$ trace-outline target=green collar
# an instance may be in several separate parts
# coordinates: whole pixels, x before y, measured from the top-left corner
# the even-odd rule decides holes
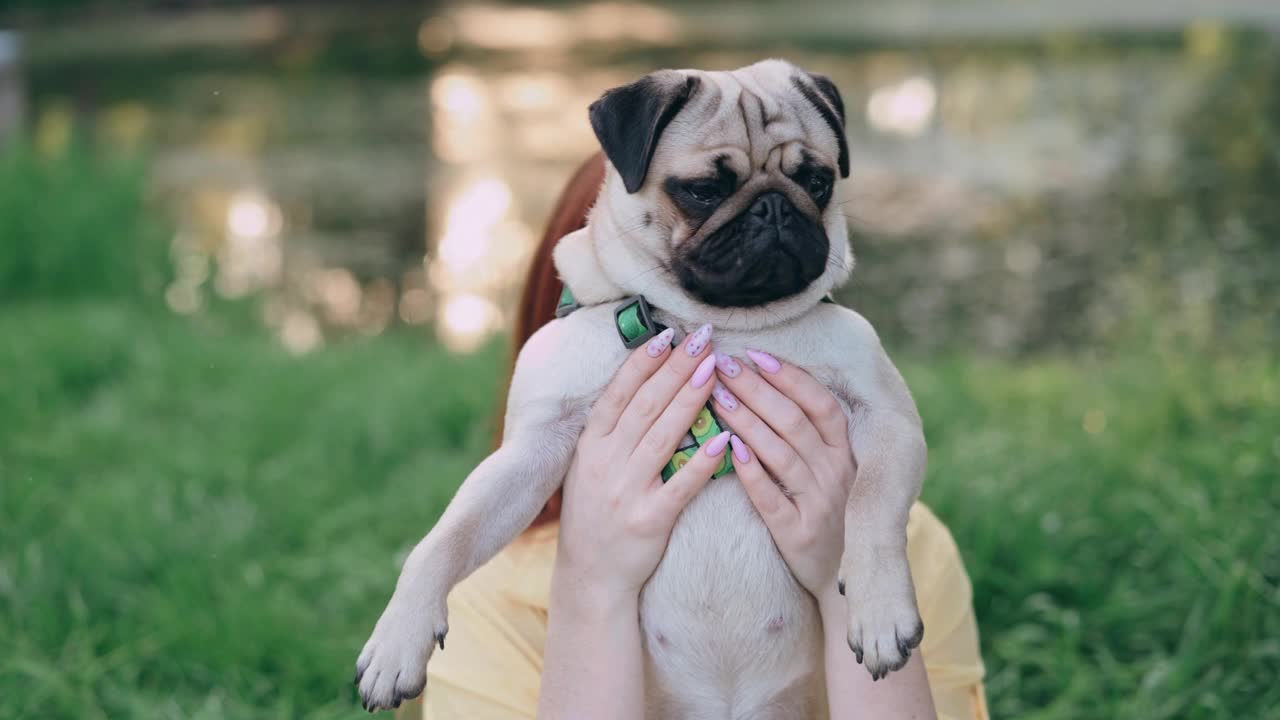
[[[635,295],[621,301],[615,311],[615,324],[624,345],[627,349],[634,349],[667,328],[653,319],[651,309],[643,295]],[[555,312],[555,318],[563,318],[581,307],[569,287],[565,285]],[[835,303],[834,299],[829,295],[822,297],[822,303]]]
[[[651,308],[642,295],[636,295],[620,301],[614,312],[615,325],[622,342],[627,349],[635,349],[667,328],[653,319]],[[700,412],[677,450],[662,471],[662,478],[665,483],[693,457],[701,446],[721,433],[727,426],[716,416],[709,402]],[[581,307],[569,288],[565,286],[555,313],[556,318],[563,318]],[[733,470],[732,455],[726,448],[721,464],[712,477],[719,477]]]
[[[621,301],[615,310],[615,324],[624,346],[633,350],[667,328],[663,324],[654,321],[650,307],[643,295],[635,295]],[[555,317],[562,318],[581,308],[569,287],[565,285],[555,312]]]
[[[614,312],[616,328],[625,347],[633,350],[667,328],[653,319],[651,308],[643,295],[635,295],[620,301]],[[662,478],[665,482],[690,460],[702,445],[721,433],[727,427],[714,412],[710,401],[699,414],[677,450],[662,471]],[[562,292],[554,317],[562,318],[581,308],[567,284]],[[726,448],[723,454],[723,461],[712,477],[719,477],[733,470],[732,455]],[[829,294],[822,299],[823,303],[835,303]]]

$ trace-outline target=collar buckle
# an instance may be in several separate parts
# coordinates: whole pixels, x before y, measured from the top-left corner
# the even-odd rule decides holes
[[[665,327],[653,319],[651,309],[643,295],[636,295],[622,301],[615,310],[615,324],[624,345],[628,349],[635,349],[662,331]]]

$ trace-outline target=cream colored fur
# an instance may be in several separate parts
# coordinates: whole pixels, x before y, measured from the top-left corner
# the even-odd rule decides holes
[[[897,639],[911,636],[920,622],[906,557],[906,521],[925,472],[926,452],[921,423],[908,389],[867,321],[853,311],[819,300],[847,279],[851,265],[845,220],[836,201],[821,216],[831,247],[826,272],[800,295],[754,309],[711,307],[689,297],[662,266],[680,242],[698,242],[706,230],[686,227],[654,181],[629,195],[611,167],[587,228],[563,238],[554,255],[559,273],[587,307],[538,331],[519,354],[510,391],[502,446],[474,470],[435,527],[407,558],[393,597],[360,656],[361,694],[377,708],[420,692],[435,638],[447,629],[445,597],[451,588],[523,531],[563,479],[588,410],[626,356],[613,322],[614,299],[644,293],[663,323],[687,332],[708,321],[715,325],[714,349],[740,357],[747,347],[764,350],[807,370],[833,390],[847,411],[858,472],[847,510],[846,548],[841,571],[847,590],[850,640],[861,642],[868,671],[883,672],[906,662]],[[821,629],[814,599],[795,581],[734,474],[714,480],[688,505],[676,525],[663,560],[642,593],[640,614],[647,656],[647,714],[653,719],[823,718]],[[797,69],[780,61],[769,61],[731,72],[680,71],[699,75],[702,85],[663,134],[648,176],[691,175],[727,153],[751,195],[786,174],[803,148],[835,165],[837,139],[812,106],[791,84]]]

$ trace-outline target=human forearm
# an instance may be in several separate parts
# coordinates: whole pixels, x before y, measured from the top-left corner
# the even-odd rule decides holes
[[[638,720],[643,717],[643,662],[638,616],[638,597],[632,593],[609,591],[578,581],[559,569],[553,584],[538,717],[543,720],[571,720],[606,717],[622,720]]]
[[[670,348],[674,330],[667,329],[633,352],[593,406],[565,480],[556,568],[553,575],[539,714],[545,720],[641,719],[644,714],[644,664],[639,617],[639,592],[662,559],[678,515],[722,464],[730,433],[725,432],[710,440],[664,484],[658,474],[711,396],[715,357],[708,344],[712,330],[707,324],[690,335],[679,352]]]
[[[823,623],[824,651],[830,720],[874,719],[879,720],[934,720],[936,716],[921,651],[916,651],[903,669],[875,682],[861,666],[848,645],[846,599],[832,589],[818,600]]]

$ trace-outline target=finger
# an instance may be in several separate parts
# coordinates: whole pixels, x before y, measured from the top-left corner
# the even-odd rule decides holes
[[[689,336],[678,349],[673,348],[659,370],[655,371],[633,394],[620,416],[611,434],[625,447],[633,448],[639,440],[687,382],[697,381],[698,387],[708,383],[714,371],[714,359],[709,366],[705,364],[708,358],[713,358],[714,354],[709,349],[712,327],[707,323]]]
[[[746,443],[737,435],[732,435],[730,441],[733,453],[734,469],[749,498],[772,533],[776,533],[788,523],[793,521],[799,517],[798,509],[768,474],[760,462],[756,461]]]
[[[731,433],[724,431],[704,444],[662,487],[658,488],[656,495],[664,513],[673,521],[683,509],[719,469],[724,462]]]
[[[653,338],[642,347],[634,350],[620,368],[593,407],[583,433],[601,436],[610,433],[614,428],[620,416],[638,390],[665,362],[675,329],[669,328]]]
[[[674,397],[636,444],[628,460],[646,477],[658,474],[671,459],[683,437],[689,432],[704,410],[716,384],[710,379],[714,371],[714,357],[710,354]],[[701,385],[696,384],[701,377],[703,381]]]
[[[831,391],[807,372],[795,366],[782,362],[762,351],[746,350],[748,357],[762,370],[761,377],[800,407],[817,429],[824,442],[833,447],[848,447],[848,442],[847,417],[843,408]]]
[[[745,404],[741,402],[725,388],[719,388],[713,393],[715,407],[722,418],[733,430],[755,453],[770,474],[797,495],[808,492],[817,486],[813,472],[806,461],[796,449],[778,434]]]
[[[719,375],[724,385],[780,436],[799,452],[815,457],[827,449],[827,445],[812,422],[801,408],[777,389],[762,379],[758,373],[730,358],[720,360]]]

